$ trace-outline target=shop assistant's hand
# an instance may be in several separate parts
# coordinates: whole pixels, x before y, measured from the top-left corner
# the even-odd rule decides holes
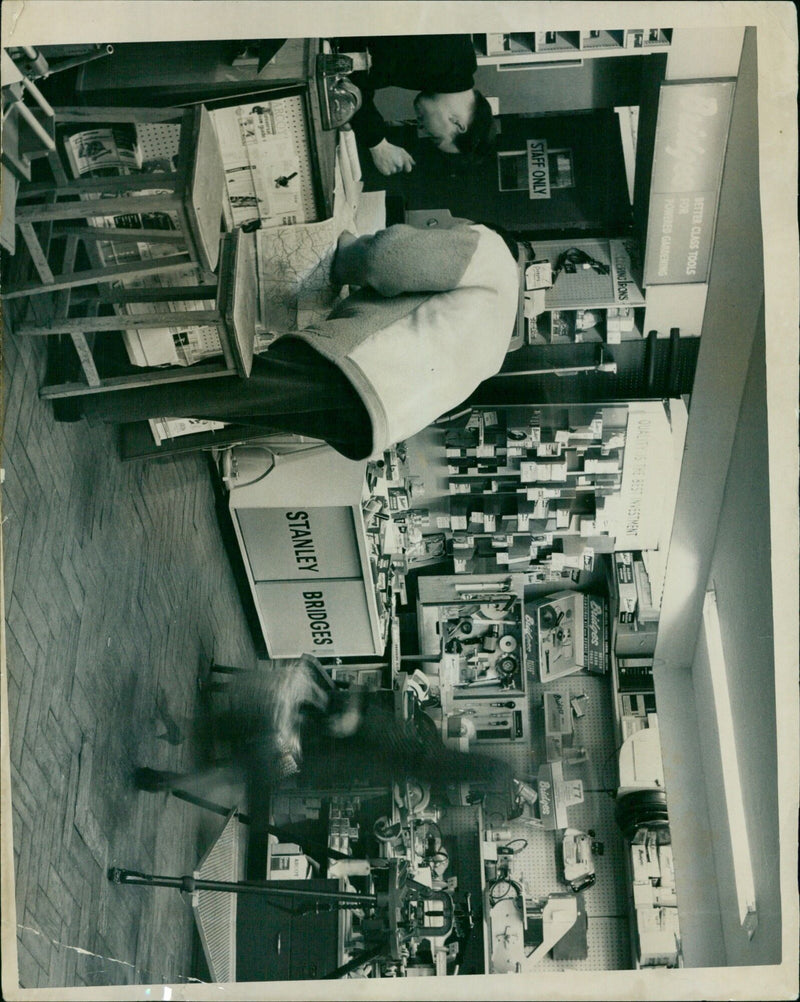
[[[386,176],[402,172],[410,172],[415,165],[415,161],[406,150],[390,143],[385,139],[370,149],[371,156],[376,167],[381,173]]]

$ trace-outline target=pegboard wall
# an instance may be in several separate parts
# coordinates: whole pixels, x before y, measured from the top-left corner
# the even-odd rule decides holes
[[[238,225],[258,218],[266,226],[313,221],[317,219],[310,140],[303,99],[300,94],[269,100],[253,100],[229,107],[214,109],[211,114],[219,141],[226,177],[226,183],[233,210],[234,224]],[[281,187],[277,180],[282,174],[296,179],[290,188]]]
[[[610,271],[603,276],[590,267],[579,267],[572,273],[563,270],[559,273],[552,287],[546,290],[546,309],[577,308],[594,304],[614,303],[614,286]],[[558,241],[551,243],[535,242],[536,259],[549,261],[554,273],[560,255],[573,246],[578,247],[590,257],[610,269],[611,263],[610,245],[607,240],[581,240],[572,244],[568,241]]]
[[[545,759],[542,697],[545,691],[558,693],[567,700],[583,692],[589,698],[584,718],[574,719],[574,747],[586,748],[587,762],[563,765],[565,778],[580,778],[584,785],[584,802],[569,809],[570,825],[584,831],[592,829],[604,847],[604,854],[595,859],[597,882],[582,893],[588,917],[588,954],[585,960],[557,961],[548,956],[539,965],[542,971],[629,969],[633,965],[627,908],[625,856],[626,845],[614,819],[614,800],[610,794],[616,787],[616,759],[612,723],[612,707],[609,681],[606,677],[577,674],[544,684],[528,679],[531,710],[532,751],[518,745],[493,748],[493,755],[510,763],[518,777],[533,778]],[[486,826],[508,831],[511,839],[524,839],[528,844],[512,858],[510,875],[524,884],[527,893],[533,900],[567,888],[560,878],[560,841],[554,832],[537,829],[519,820],[507,823],[487,799]],[[442,834],[458,841],[457,868],[460,894],[470,891],[476,901],[480,898],[481,881],[478,842],[477,807],[448,807],[441,823]]]
[[[179,151],[181,125],[176,123],[136,123],[136,129],[137,139],[143,163],[166,160],[172,164]]]
[[[308,124],[302,97],[296,95],[280,99],[274,103],[281,106],[287,130],[291,137],[294,153],[300,166],[300,173],[304,214],[304,221],[310,222],[318,219],[313,188],[313,169],[310,148],[311,144],[308,129]]]
[[[574,764],[563,762],[564,776],[584,781],[584,803],[569,808],[570,825],[583,831],[593,830],[604,847],[604,854],[595,858],[597,882],[582,893],[588,917],[588,954],[584,960],[557,961],[548,956],[536,968],[547,971],[630,969],[633,965],[628,912],[627,873],[625,863],[626,844],[615,822],[613,792],[617,785],[616,749],[613,735],[611,691],[608,677],[578,673],[544,684],[528,677],[532,740],[530,749],[522,742],[492,747],[492,755],[509,762],[518,778],[534,779],[540,765],[546,761],[542,699],[545,692],[559,693],[568,705],[570,697],[586,694],[585,716],[573,719],[573,749],[585,748],[588,760]],[[499,811],[501,805],[488,798],[485,805],[485,827],[508,831],[509,839],[524,839],[527,843],[511,860],[510,876],[523,884],[531,900],[567,890],[561,879],[560,840],[556,833],[533,827],[520,820],[508,823]],[[457,875],[459,901],[470,891],[476,904],[482,898],[478,830],[479,807],[446,806],[439,826],[452,861],[448,876]],[[286,792],[272,802],[276,820],[287,822],[307,817],[307,805],[317,806],[309,791]],[[368,791],[358,791],[365,798]]]

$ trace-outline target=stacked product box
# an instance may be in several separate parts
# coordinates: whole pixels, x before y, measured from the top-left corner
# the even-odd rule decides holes
[[[341,853],[350,855],[352,843],[359,840],[360,835],[360,827],[356,819],[360,806],[360,798],[338,797],[332,797],[329,809],[328,834],[328,848]]]
[[[619,598],[619,622],[624,623],[630,623],[634,621],[637,605],[637,595],[633,567],[633,555],[629,552],[616,552],[614,556],[614,563],[617,589]]]
[[[633,882],[633,895],[639,944],[639,963],[643,966],[675,966],[678,961],[680,938],[672,848],[670,844],[659,844],[656,831],[642,831],[631,847]]]

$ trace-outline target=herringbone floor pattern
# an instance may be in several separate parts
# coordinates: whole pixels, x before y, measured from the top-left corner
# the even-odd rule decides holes
[[[198,751],[189,724],[197,712],[197,671],[214,657],[224,663],[254,665],[255,654],[216,520],[211,480],[205,456],[124,464],[119,460],[114,429],[55,423],[50,404],[37,398],[45,367],[44,339],[6,337],[3,341],[4,384],[2,520],[19,977],[22,987],[181,982],[189,980],[193,923],[190,907],[177,890],[114,886],[105,877],[109,865],[175,875],[191,872],[220,819],[169,796],[138,793],[130,774],[137,763],[178,770],[190,765]]]

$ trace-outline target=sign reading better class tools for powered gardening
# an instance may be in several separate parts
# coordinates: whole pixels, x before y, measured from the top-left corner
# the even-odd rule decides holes
[[[645,285],[706,282],[708,277],[720,186],[735,84],[731,81],[662,84],[660,93],[651,184],[644,275]]]

